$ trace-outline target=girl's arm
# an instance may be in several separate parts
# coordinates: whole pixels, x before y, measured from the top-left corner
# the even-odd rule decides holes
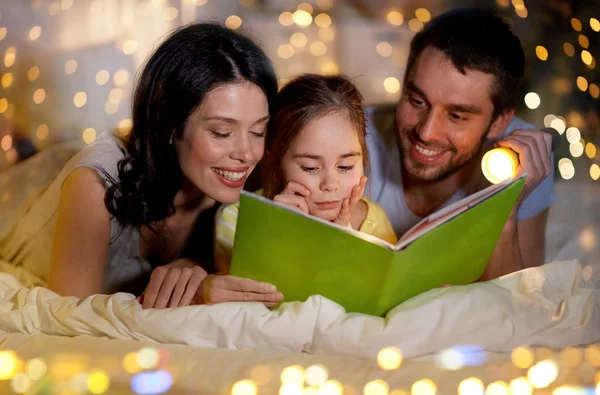
[[[57,214],[57,219],[52,248],[50,273],[49,278],[49,289],[63,296],[74,296],[82,298],[99,293],[101,289],[107,252],[110,241],[110,215],[104,203],[105,190],[102,180],[94,169],[82,167],[75,170],[65,179],[61,191]]]

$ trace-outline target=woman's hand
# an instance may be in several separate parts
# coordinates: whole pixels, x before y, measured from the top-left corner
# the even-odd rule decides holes
[[[274,197],[273,200],[308,214],[308,205],[306,201],[306,197],[310,196],[310,190],[302,185],[296,182],[290,181],[286,186],[282,192]]]
[[[213,274],[208,276],[203,280],[194,300],[199,304],[214,304],[226,302],[261,302],[267,307],[273,307],[283,300],[283,295],[277,291],[275,286],[264,282],[260,282],[250,279],[221,274]]]
[[[186,258],[182,258],[174,261],[166,265],[160,266],[153,270],[149,283],[144,292],[137,300],[141,303],[144,309],[153,308],[180,307],[192,304],[194,298],[203,281],[207,276],[207,272],[195,262]]]
[[[353,213],[358,203],[363,196],[367,180],[367,176],[362,176],[359,182],[359,184],[353,187],[350,197],[343,200],[342,207],[338,216],[333,222],[340,225],[345,226],[349,226]]]

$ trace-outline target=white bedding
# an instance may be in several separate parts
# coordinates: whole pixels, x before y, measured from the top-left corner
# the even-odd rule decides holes
[[[320,354],[341,354],[372,358],[385,346],[397,346],[405,357],[420,356],[463,344],[475,345],[491,351],[508,351],[520,345],[558,347],[581,345],[600,341],[600,268],[590,266],[583,268],[575,261],[551,263],[540,268],[527,269],[490,282],[433,290],[407,301],[390,312],[386,318],[346,313],[340,306],[320,296],[313,296],[303,303],[287,303],[272,312],[260,304],[233,303],[210,306],[195,306],[164,310],[143,310],[132,294],[96,295],[82,300],[72,297],[61,297],[44,288],[15,288],[15,279],[4,272],[0,278],[0,330],[4,333],[44,334],[67,336],[85,335],[234,349],[263,349]]]

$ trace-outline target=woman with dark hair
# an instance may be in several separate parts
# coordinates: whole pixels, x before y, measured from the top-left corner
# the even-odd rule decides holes
[[[362,197],[365,187],[368,169],[368,154],[365,142],[366,132],[365,117],[361,94],[348,78],[341,76],[323,76],[312,74],[305,74],[288,83],[279,93],[268,126],[263,167],[263,188],[259,193],[270,199],[316,217],[372,235],[391,243],[396,243],[396,236],[383,209],[375,203]],[[215,233],[215,259],[219,270],[227,271],[230,263],[239,207],[237,203],[221,207],[217,213]]]
[[[190,259],[182,254],[200,217],[214,207],[216,202],[231,203],[237,200],[247,178],[262,157],[270,104],[277,93],[277,81],[271,63],[261,49],[248,38],[216,24],[193,24],[178,30],[165,40],[147,62],[138,80],[133,99],[133,127],[124,147],[112,137],[101,138],[75,156],[14,226],[11,232],[0,239],[0,258],[22,268],[28,284],[45,286],[62,295],[85,297],[96,293],[129,292],[140,294],[147,285],[143,298],[144,307],[167,307],[198,303],[243,300],[275,303],[282,297],[268,284],[228,276],[210,275],[200,265],[212,260],[212,251],[204,251],[207,256]]]

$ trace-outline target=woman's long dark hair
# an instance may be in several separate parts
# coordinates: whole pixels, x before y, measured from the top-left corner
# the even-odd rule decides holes
[[[133,100],[132,118],[133,124],[126,146],[126,158],[118,164],[118,180],[113,180],[107,189],[105,203],[108,210],[122,225],[147,226],[151,229],[174,212],[173,199],[182,186],[183,178],[175,147],[171,142],[182,137],[186,121],[200,104],[207,93],[219,85],[248,81],[260,87],[271,105],[277,92],[277,80],[271,63],[266,55],[251,39],[217,24],[199,23],[180,28],[168,37],[148,60],[137,82]]]

